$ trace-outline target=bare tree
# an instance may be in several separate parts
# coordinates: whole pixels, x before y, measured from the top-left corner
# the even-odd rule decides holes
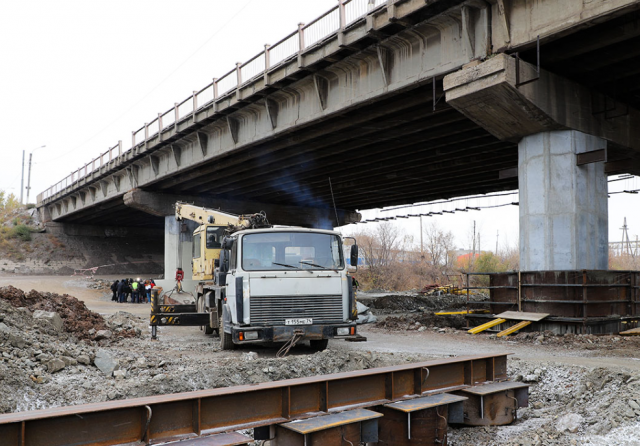
[[[434,221],[432,223],[426,226],[423,235],[426,254],[429,261],[435,267],[450,267],[451,259],[450,253],[454,250],[454,236],[452,232],[443,230]]]
[[[402,239],[400,232],[396,226],[388,222],[379,224],[373,231],[366,231],[357,235],[358,243],[363,253],[366,264],[371,268],[387,266],[394,262],[398,257],[399,250]]]

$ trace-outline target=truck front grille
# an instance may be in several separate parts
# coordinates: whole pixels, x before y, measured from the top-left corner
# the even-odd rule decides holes
[[[296,318],[313,318],[313,324],[343,323],[342,295],[320,296],[315,295],[297,296],[252,296],[250,302],[250,311],[251,325],[284,325],[285,319]]]

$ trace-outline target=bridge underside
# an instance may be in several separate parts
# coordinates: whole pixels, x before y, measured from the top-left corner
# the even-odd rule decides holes
[[[517,189],[517,177],[500,179],[500,171],[517,166],[517,144],[498,140],[460,113],[444,104],[444,99],[433,109],[431,85],[426,85],[329,119],[288,134],[285,145],[267,142],[221,158],[214,164],[187,170],[176,176],[160,180],[144,188],[148,191],[190,196],[201,196],[314,207],[332,207],[332,190],[337,208],[344,209],[365,209],[419,201],[513,189]],[[72,214],[62,221],[98,224],[137,226],[163,225],[165,221],[125,206],[121,197],[98,206]]]

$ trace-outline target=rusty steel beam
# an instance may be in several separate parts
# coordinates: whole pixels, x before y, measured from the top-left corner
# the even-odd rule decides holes
[[[102,446],[132,443],[153,444],[252,427],[264,426],[356,407],[368,407],[440,392],[463,389],[480,383],[507,380],[507,354],[468,356],[352,372],[216,389],[82,405],[0,415],[0,438],[3,446]]]

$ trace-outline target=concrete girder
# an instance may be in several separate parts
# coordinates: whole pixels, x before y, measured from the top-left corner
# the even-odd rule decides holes
[[[126,206],[157,216],[170,216],[175,214],[174,204],[179,201],[192,203],[198,206],[213,208],[236,214],[245,214],[265,211],[271,223],[295,226],[330,228],[360,221],[361,217],[360,213],[339,209],[337,211],[340,222],[335,223],[335,211],[330,208],[319,208],[271,204],[237,200],[208,196],[194,196],[167,194],[150,192],[139,189],[132,189],[124,195],[124,202]]]
[[[636,0],[618,0],[596,1],[574,0],[540,0],[533,2],[529,0],[487,0],[491,5],[491,43],[494,52],[502,52],[508,50],[517,50],[534,45],[538,36],[544,42],[562,37],[579,29],[590,26],[595,23],[602,21],[602,17],[613,18],[640,8],[640,3]]]
[[[598,95],[583,86],[542,69],[537,80],[517,87],[516,58],[501,54],[476,66],[464,69],[443,78],[447,103],[500,139],[517,142],[523,137],[551,130],[571,129],[602,138],[618,145],[640,151],[640,111],[630,108],[627,115],[607,119],[607,115],[594,109]],[[533,65],[520,61],[519,79],[523,81],[534,79],[538,76]]]

